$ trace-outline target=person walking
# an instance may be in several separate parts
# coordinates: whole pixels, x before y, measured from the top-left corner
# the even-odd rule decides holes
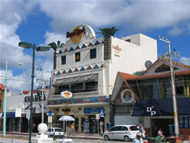
[[[103,126],[104,124],[102,120],[100,120],[100,133],[102,136],[103,132]]]
[[[70,127],[70,130],[69,137],[72,132],[74,137],[75,127],[73,122]]]
[[[146,133],[144,128],[142,124],[139,125],[139,130],[141,133],[143,138],[145,138],[145,133]]]
[[[143,141],[141,132],[139,132],[136,134],[136,138],[134,140],[133,138],[133,143],[144,143],[144,141]]]

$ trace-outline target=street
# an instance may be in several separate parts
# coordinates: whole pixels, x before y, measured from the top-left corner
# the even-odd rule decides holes
[[[110,141],[98,140],[94,140],[80,139],[73,139],[74,143],[124,143],[124,141],[114,141],[116,140]],[[10,138],[0,138],[0,143],[28,143],[28,140],[13,139],[13,140]],[[127,143],[131,143],[133,142],[129,142]],[[55,143],[55,141],[53,142]]]

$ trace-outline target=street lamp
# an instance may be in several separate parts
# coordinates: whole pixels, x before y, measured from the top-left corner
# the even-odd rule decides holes
[[[33,49],[33,53],[32,68],[31,83],[31,97],[30,101],[31,99],[30,106],[30,114],[29,129],[29,143],[31,143],[31,139],[32,125],[32,114],[33,104],[32,106],[33,102],[33,91],[34,75],[34,68],[35,54],[35,50],[40,51],[47,51],[51,48],[46,46],[41,46],[36,48],[36,46],[34,43],[33,45],[29,43],[25,42],[20,42],[19,41],[18,46],[28,49],[32,48]]]
[[[6,106],[7,100],[6,102],[7,96],[7,73],[8,63],[6,60],[6,66],[5,79],[5,84],[4,97],[4,109],[3,107],[4,113],[3,126],[3,136],[7,135],[6,134]]]

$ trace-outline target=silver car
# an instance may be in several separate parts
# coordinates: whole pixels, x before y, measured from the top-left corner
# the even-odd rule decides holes
[[[113,127],[105,132],[104,132],[103,136],[105,141],[106,140],[123,140],[127,142],[134,139],[136,136],[137,132],[139,132],[139,129],[134,125],[117,125]]]

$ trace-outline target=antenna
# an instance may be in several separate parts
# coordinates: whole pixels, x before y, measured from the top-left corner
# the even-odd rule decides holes
[[[148,59],[145,63],[145,67],[148,68],[152,65],[152,62],[149,60]]]

